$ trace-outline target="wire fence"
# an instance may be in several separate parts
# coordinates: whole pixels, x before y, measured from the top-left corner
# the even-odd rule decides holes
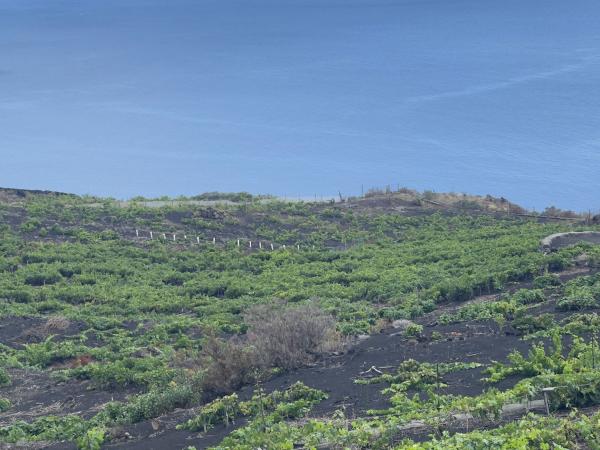
[[[313,250],[317,247],[313,244],[296,242],[287,244],[277,243],[267,239],[249,238],[223,239],[224,238],[200,236],[196,234],[183,232],[167,232],[137,229],[132,230],[124,230],[123,237],[138,240],[153,241],[202,247],[209,246],[213,246],[221,248],[236,248],[252,250],[263,250],[267,251],[286,250],[292,250],[296,251],[307,250]],[[329,246],[319,245],[319,249],[339,250],[348,248],[348,244],[343,242],[338,246]]]

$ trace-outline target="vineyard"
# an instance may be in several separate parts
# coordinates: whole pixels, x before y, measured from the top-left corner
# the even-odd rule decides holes
[[[503,199],[396,192],[337,202],[292,202],[233,193],[151,206],[135,200],[124,206],[110,200],[52,193],[7,191],[0,194],[0,448],[49,449],[460,449],[597,448],[600,440],[600,247],[579,241],[550,252],[540,251],[541,239],[557,233],[600,230],[593,220],[570,215],[567,221],[526,213]]]

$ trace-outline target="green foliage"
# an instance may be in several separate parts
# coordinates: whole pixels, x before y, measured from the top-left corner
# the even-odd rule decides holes
[[[101,446],[104,441],[106,431],[102,428],[92,428],[86,432],[83,436],[77,439],[77,448],[80,450],[100,450]]]
[[[442,314],[439,318],[439,322],[442,324],[447,324],[466,321],[477,320],[495,320],[499,318],[505,318],[515,313],[519,308],[516,302],[504,300],[499,301],[475,303],[461,307],[455,314]]]
[[[178,426],[178,429],[187,429],[193,431],[198,431],[203,430],[205,433],[216,424],[221,422],[228,426],[240,412],[240,407],[237,394],[233,394],[221,397],[201,407],[195,418],[189,420],[184,424]]]
[[[541,289],[554,287],[562,284],[559,277],[557,275],[549,273],[544,275],[539,276],[534,279],[533,286],[536,289]]]
[[[2,367],[0,367],[0,386],[5,386],[10,385],[11,381],[11,379],[7,371]]]
[[[277,390],[266,395],[260,387],[250,400],[240,402],[236,394],[227,395],[217,399],[201,407],[196,416],[182,424],[178,425],[177,429],[185,429],[193,431],[207,431],[216,424],[223,423],[227,426],[234,421],[237,416],[249,416],[261,420],[263,425],[267,423],[272,424],[288,419],[302,417],[309,411],[312,406],[327,398],[323,392],[309,387],[300,382],[297,382],[282,392]]]
[[[543,290],[539,289],[519,289],[513,296],[514,299],[518,304],[525,305],[542,302],[546,300]]]
[[[557,308],[564,311],[573,310],[579,310],[598,307],[600,298],[600,279],[597,274],[594,276],[577,278],[567,283],[565,287],[564,297],[557,302]]]
[[[8,426],[0,428],[0,441],[5,442],[34,441],[50,441],[71,440],[87,432],[87,426],[85,422],[80,416],[73,415],[59,416],[47,416],[39,418],[29,423],[20,420],[12,423]]]
[[[48,336],[42,343],[26,344],[23,351],[19,352],[19,357],[24,364],[41,368],[45,367],[55,362],[59,362],[73,357],[84,352],[88,349],[85,346],[79,345],[71,341],[65,341],[57,342],[53,340],[53,336]]]
[[[523,313],[517,313],[511,323],[512,327],[518,330],[524,334],[532,334],[544,330],[552,330],[556,325],[555,319],[553,315],[549,313],[542,314],[537,316]]]
[[[542,343],[534,344],[526,359],[519,351],[513,351],[508,357],[510,364],[494,363],[486,372],[491,375],[486,381],[497,382],[511,375],[517,374],[529,377],[546,374],[559,374],[585,371],[590,369],[595,371],[597,357],[600,361],[600,351],[595,340],[585,344],[582,338],[575,336],[568,355],[563,354],[562,334],[555,330],[552,335],[552,346],[547,350]]]
[[[577,310],[581,310],[589,308],[597,307],[598,303],[595,297],[590,293],[583,290],[579,292],[572,292],[568,297],[564,297],[557,301],[557,308],[562,311]]]
[[[138,396],[126,403],[114,402],[107,404],[105,409],[100,413],[107,423],[118,423],[122,424],[135,423],[147,419],[153,418],[178,408],[182,408],[187,406],[198,400],[200,393],[197,386],[188,383],[180,384],[173,382],[161,390],[156,389],[144,394]]]
[[[392,386],[387,392],[392,393],[405,392],[411,389],[428,390],[433,387],[439,387],[443,386],[443,375],[454,372],[476,368],[482,365],[479,363],[465,363],[461,362],[436,364],[426,363],[420,363],[413,359],[409,359],[402,362],[398,367],[395,374],[384,374],[376,377],[359,379],[355,380],[356,384],[373,384],[385,382]]]
[[[423,331],[423,326],[419,324],[410,323],[406,328],[404,332],[404,335],[408,337],[418,337],[422,335]]]
[[[20,231],[26,233],[34,232],[35,231],[41,227],[41,221],[37,219],[33,218],[32,218],[23,223],[20,227]]]
[[[5,411],[11,408],[12,404],[11,403],[8,399],[0,397],[0,413]]]
[[[413,318],[434,310],[439,302],[460,302],[481,295],[497,293],[512,282],[534,280],[535,289],[483,303],[470,304],[439,320],[443,323],[471,320],[493,320],[518,323],[526,332],[549,333],[552,328],[548,318],[531,320],[524,312],[529,305],[544,301],[544,293],[558,284],[555,276],[542,274],[570,266],[572,258],[584,250],[593,257],[594,249],[580,247],[546,255],[539,252],[539,238],[568,228],[564,225],[482,215],[434,214],[412,217],[399,214],[326,205],[268,201],[243,194],[227,196],[208,194],[197,199],[221,202],[211,206],[167,200],[164,207],[150,208],[141,199],[125,209],[110,200],[66,196],[58,198],[31,197],[10,211],[21,219],[1,227],[0,258],[0,317],[36,317],[33,327],[0,349],[1,367],[33,367],[50,372],[56,379],[91,379],[97,388],[135,387],[144,393],[130,396],[125,402],[111,402],[94,416],[86,419],[73,415],[41,417],[28,423],[16,421],[0,429],[1,442],[70,440],[87,449],[100,448],[110,427],[150,419],[178,408],[197,405],[208,368],[199,358],[207,349],[206,328],[234,335],[252,332],[247,313],[253,306],[281,298],[284,302],[317,305],[335,318],[337,329],[347,335],[370,333],[387,321]],[[326,420],[304,420],[291,425],[287,420],[303,417],[325,394],[302,385],[269,394],[259,391],[247,402],[228,395],[198,409],[198,415],[182,427],[201,431],[244,415],[249,424],[231,434],[220,447],[236,449],[314,447],[329,443],[331,448],[391,448],[397,427],[415,418],[433,424],[442,415],[466,410],[482,417],[495,417],[505,402],[537,392],[549,383],[569,385],[585,381],[595,389],[593,345],[576,342],[577,351],[562,358],[535,345],[528,358],[514,355],[512,368],[495,366],[497,379],[512,373],[530,377],[506,392],[492,390],[471,399],[436,393],[447,372],[477,367],[466,363],[441,363],[438,367],[406,360],[395,373],[362,382],[385,382],[392,406],[376,417],[350,420],[341,412]],[[569,303],[573,298],[599,299],[600,288],[595,277],[565,284],[563,308],[595,306],[589,301],[584,305]],[[135,229],[177,231],[178,243],[121,239]],[[567,390],[557,393],[556,404],[589,404],[597,401],[593,391]],[[234,245],[237,237],[289,245],[287,250],[251,251]],[[599,330],[599,321],[591,315],[582,315],[565,326],[565,332]],[[204,244],[189,246],[178,236],[200,236]],[[72,325],[56,329],[48,319],[62,316]],[[407,395],[410,388],[429,392],[426,399]],[[424,330],[417,325],[407,332],[418,337]],[[466,209],[476,207],[467,198],[459,206]],[[213,236],[226,245],[211,245]],[[593,423],[581,424],[594,434]],[[300,242],[302,251],[288,250]]]

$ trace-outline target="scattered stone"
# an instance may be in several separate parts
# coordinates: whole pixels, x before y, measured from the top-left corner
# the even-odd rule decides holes
[[[392,327],[401,331],[405,331],[409,326],[415,325],[415,323],[409,320],[405,319],[399,319],[392,322]]]

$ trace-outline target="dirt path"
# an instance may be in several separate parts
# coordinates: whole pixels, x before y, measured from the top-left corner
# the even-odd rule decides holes
[[[600,244],[600,232],[596,231],[583,231],[579,232],[566,232],[553,234],[541,240],[541,248],[545,251],[553,251],[558,249],[575,245],[580,242],[587,242],[593,244]]]

